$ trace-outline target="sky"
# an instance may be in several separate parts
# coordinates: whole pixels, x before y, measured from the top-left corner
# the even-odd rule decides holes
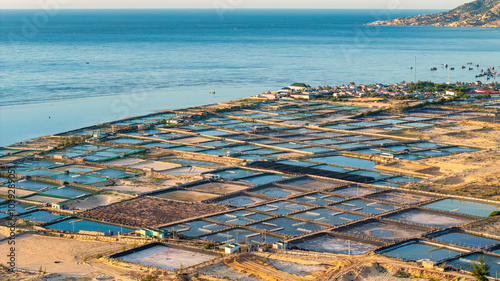
[[[63,9],[126,9],[149,8],[226,8],[230,9],[243,8],[258,8],[303,9],[307,8],[320,9],[451,9],[467,2],[472,2],[472,0],[367,0],[0,0],[0,9],[42,9],[45,7],[57,7]]]

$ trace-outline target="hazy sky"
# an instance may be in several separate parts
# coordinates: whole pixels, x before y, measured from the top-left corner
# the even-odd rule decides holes
[[[62,9],[99,8],[318,8],[340,9],[345,8],[356,9],[354,8],[375,9],[392,9],[396,8],[409,9],[450,9],[473,0],[369,0],[0,0],[0,8],[5,9],[36,9],[41,8],[45,5],[51,6],[55,3]]]

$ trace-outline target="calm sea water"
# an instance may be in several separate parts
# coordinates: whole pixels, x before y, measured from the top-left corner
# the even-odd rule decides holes
[[[373,27],[363,25],[389,13],[389,17],[409,16],[428,13],[432,11],[410,10],[391,12],[376,10],[62,10],[54,14],[45,14],[40,11],[26,10],[0,10],[0,145],[6,145],[43,135],[52,134],[98,123],[151,112],[162,109],[172,109],[217,102],[252,95],[286,86],[294,82],[305,82],[311,85],[357,83],[390,83],[413,80],[414,54],[418,57],[418,80],[448,81],[448,72],[439,65],[446,62],[457,69],[449,74],[449,81],[475,81],[478,70],[468,71],[458,68],[470,61],[484,66],[500,66],[500,29],[488,29],[420,27]],[[439,68],[435,73],[428,70],[434,66]]]

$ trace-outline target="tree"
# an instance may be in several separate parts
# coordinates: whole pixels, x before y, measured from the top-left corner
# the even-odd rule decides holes
[[[500,216],[500,211],[494,211],[492,212],[487,216],[490,217]]]
[[[215,244],[211,241],[208,241],[204,246],[205,249],[209,249],[213,247],[214,245]]]
[[[142,276],[140,280],[143,281],[152,281],[157,280],[159,276],[155,274],[156,275],[147,274],[149,275]]]
[[[490,266],[485,263],[485,258],[483,257],[479,257],[476,262],[473,263],[473,269],[470,273],[479,281],[486,281],[489,279],[486,277],[490,275],[489,269],[490,271]]]

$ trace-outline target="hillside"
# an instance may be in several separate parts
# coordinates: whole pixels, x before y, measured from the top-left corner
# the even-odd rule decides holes
[[[416,17],[410,17],[400,18],[388,21],[378,21],[368,24],[371,25],[426,25],[452,27],[483,27],[500,28],[500,0],[477,0],[473,2],[464,4],[452,10],[440,13],[427,15],[420,15]]]

